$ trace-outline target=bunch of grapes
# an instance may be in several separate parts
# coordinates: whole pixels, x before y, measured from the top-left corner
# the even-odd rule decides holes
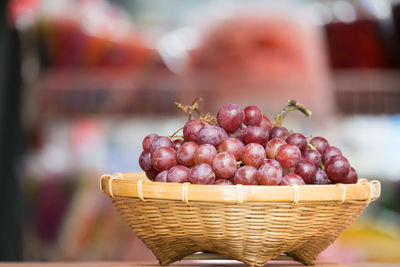
[[[307,184],[356,183],[358,178],[357,173],[337,147],[331,146],[325,138],[319,137],[307,138],[303,134],[290,131],[281,125],[283,119],[289,111],[303,107],[296,102],[291,101],[287,108],[278,115],[273,123],[267,118],[257,106],[249,106],[244,109],[235,104],[229,104],[222,106],[214,120],[208,116],[188,120],[183,128],[183,134],[181,138],[174,136],[169,137],[152,134],[145,137],[142,144],[143,150],[139,159],[139,163],[149,179],[158,182],[167,182],[201,184],[220,184],[229,185],[233,184],[252,185],[288,185],[293,184],[302,185]]]

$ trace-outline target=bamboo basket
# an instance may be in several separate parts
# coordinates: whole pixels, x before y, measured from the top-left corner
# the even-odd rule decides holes
[[[103,175],[100,180],[101,191],[110,196],[121,216],[159,260],[160,265],[168,265],[198,251],[213,252],[242,261],[250,266],[262,266],[268,261],[284,253],[303,264],[312,265],[318,254],[324,250],[348,227],[371,202],[380,196],[380,182],[359,179],[358,184],[270,186],[220,185],[202,185],[153,182],[147,179],[144,173],[117,173],[113,175]]]

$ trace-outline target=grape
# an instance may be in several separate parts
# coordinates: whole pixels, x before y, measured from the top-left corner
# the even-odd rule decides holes
[[[274,160],[267,160],[267,161],[263,163],[260,167],[258,171],[258,180],[259,184],[264,185],[278,185],[281,183],[282,177],[282,170],[280,167],[278,162]]]
[[[341,155],[337,155],[330,158],[325,164],[325,170],[330,180],[334,183],[338,183],[342,180],[346,178],[349,173],[350,169],[350,165],[347,159]]]
[[[202,121],[198,120],[190,120],[188,121],[187,121],[183,129],[183,135],[185,140],[188,141],[196,141],[198,137],[198,135],[200,131],[205,125]]]
[[[273,125],[271,121],[264,115],[262,115],[262,119],[260,124],[259,126],[264,128],[268,130],[269,133],[273,127]]]
[[[279,162],[273,159],[266,159],[262,162],[264,163],[260,166],[261,169],[261,166],[267,163],[270,165],[273,165],[279,168],[283,171],[283,169],[281,165],[280,166]]]
[[[277,152],[280,146],[286,144],[286,141],[282,139],[278,138],[274,138],[270,140],[269,140],[266,146],[266,154],[269,159],[275,159]]]
[[[216,179],[214,183],[214,184],[219,185],[232,185],[232,182],[230,180],[226,179]]]
[[[254,143],[258,143],[265,147],[266,144],[268,140],[269,136],[268,130],[262,127],[258,126],[248,126],[245,131],[244,140],[245,144]]]
[[[295,167],[291,167],[293,168],[286,168],[282,170],[283,174],[283,176],[284,176],[291,173],[295,173]]]
[[[303,159],[311,162],[318,168],[321,162],[321,155],[318,151],[314,150],[306,150],[303,154]]]
[[[300,150],[295,146],[290,144],[286,144],[279,147],[276,157],[276,159],[284,169],[291,168],[295,167],[297,165],[301,158],[301,154]]]
[[[238,139],[239,140],[243,143],[244,143],[244,141],[245,129],[241,128],[238,128],[237,130],[233,132],[228,134],[229,137]]]
[[[263,146],[257,143],[251,143],[246,145],[243,151],[242,155],[242,159],[245,165],[253,166],[254,167],[258,167],[263,163],[266,156],[265,150],[264,150]]]
[[[155,178],[155,182],[167,182],[167,177],[168,171],[166,170],[163,171],[157,174]]]
[[[242,153],[244,149],[244,146],[242,142],[235,138],[228,138],[224,140],[223,140],[218,147],[219,151],[222,152],[227,152],[232,153],[237,161],[240,160]]]
[[[190,141],[182,144],[180,148],[177,151],[177,157],[178,163],[188,167],[194,165],[194,155],[196,151],[199,146],[198,144],[192,141]]]
[[[342,154],[340,150],[336,147],[332,146],[328,146],[330,147],[327,147],[322,155],[322,160],[324,164],[331,158],[334,156],[338,156],[338,155],[342,156]]]
[[[325,171],[319,168],[318,168],[316,172],[314,183],[315,184],[328,184],[328,176]]]
[[[224,178],[231,178],[235,173],[237,168],[236,163],[236,161],[234,157],[231,153],[226,152],[222,152],[220,153],[219,153],[215,156],[212,164],[212,168],[217,177]]]
[[[271,129],[270,138],[271,139],[275,138],[279,138],[285,140],[289,135],[289,134],[288,130],[284,127],[278,126],[276,126]]]
[[[242,124],[245,116],[243,111],[241,107],[235,104],[227,104],[222,107],[219,111],[217,115],[217,119],[219,126],[226,130],[226,132],[233,132],[237,130]]]
[[[189,179],[190,183],[195,184],[213,184],[215,180],[215,175],[210,165],[203,163],[202,164],[196,165],[191,169]]]
[[[314,164],[314,163],[311,162],[306,160],[303,160],[299,162],[295,169],[295,173],[301,177],[307,185],[308,184],[313,184],[315,180],[315,176],[317,171],[317,169]]]
[[[142,146],[144,151],[148,151],[150,148],[152,142],[158,137],[160,137],[156,134],[152,134],[148,135],[144,138],[142,142]]]
[[[167,182],[169,182],[180,183],[189,182],[189,179],[190,171],[187,167],[180,165],[178,165],[173,167],[168,171],[167,176]]]
[[[259,126],[262,120],[262,113],[260,109],[256,106],[247,106],[244,110],[245,117],[244,120],[244,124],[248,126]]]
[[[255,167],[251,166],[242,166],[237,170],[235,174],[234,179],[235,184],[250,185],[257,185],[258,183],[257,175],[258,176],[257,170]]]
[[[304,185],[306,185],[305,184],[302,178],[298,175],[293,173],[289,173],[283,177],[280,185],[282,185],[286,186],[291,184]]]
[[[201,144],[197,149],[194,154],[194,160],[195,164],[199,164],[204,163],[211,165],[212,165],[213,160],[217,153],[217,151],[215,147],[209,144]]]
[[[217,126],[209,125],[205,125],[200,131],[197,138],[197,142],[200,144],[210,144],[216,147],[225,139],[227,138],[227,134],[224,129],[221,128]]]
[[[315,137],[310,140],[310,144],[312,145],[319,151],[321,155],[323,155],[326,148],[328,148],[329,144],[327,140],[325,138],[318,136],[316,137]]]
[[[184,141],[183,139],[175,139],[173,142],[175,152],[176,151],[177,151]]]
[[[347,176],[344,178],[339,180],[338,183],[350,184],[357,183],[358,178],[358,174],[357,173],[353,167],[351,167],[349,172]]]
[[[147,177],[151,180],[153,181],[158,173],[154,168],[153,169],[145,172],[146,176]]]
[[[153,165],[156,170],[160,171],[167,170],[176,165],[177,164],[176,151],[169,147],[162,147],[158,149],[153,153]]]
[[[151,153],[148,151],[144,151],[140,154],[139,159],[139,164],[141,168],[145,171],[149,171],[154,169],[153,166],[153,162]]]
[[[299,133],[292,133],[294,134],[289,135],[287,139],[286,140],[287,143],[290,144],[294,145],[298,147],[303,154],[307,147],[307,140],[305,136]]]
[[[160,137],[155,138],[151,145],[149,149],[150,153],[152,154],[157,150],[162,147],[166,147],[173,148],[174,146],[171,140],[167,137],[163,136],[158,136]]]

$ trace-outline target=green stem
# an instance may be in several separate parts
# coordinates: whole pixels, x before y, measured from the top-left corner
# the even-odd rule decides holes
[[[294,110],[298,110],[300,111],[308,117],[311,117],[312,113],[312,112],[303,105],[300,103],[294,100],[288,100],[288,105],[275,117],[274,122],[274,126],[281,126],[285,117],[286,117],[288,113]]]

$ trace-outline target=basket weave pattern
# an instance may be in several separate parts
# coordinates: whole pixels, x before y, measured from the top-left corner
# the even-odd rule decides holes
[[[313,263],[318,254],[328,247],[364,209],[368,205],[370,200],[378,197],[380,188],[375,195],[371,197],[372,189],[366,200],[349,200],[343,199],[343,194],[336,199],[331,200],[302,202],[301,197],[290,202],[280,201],[247,201],[246,196],[243,203],[228,203],[207,201],[207,196],[204,196],[204,201],[192,201],[188,204],[186,191],[181,192],[182,199],[146,198],[146,194],[141,193],[143,184],[148,188],[157,183],[142,183],[138,186],[136,181],[128,182],[136,186],[135,194],[126,194],[114,195],[113,190],[114,186],[110,186],[110,177],[102,177],[102,190],[112,197],[113,202],[124,220],[152,251],[162,265],[166,265],[183,258],[198,251],[207,251],[214,252],[234,258],[252,266],[263,266],[267,261],[284,253],[305,264],[309,265]],[[350,196],[351,191],[341,191],[346,193]],[[289,185],[286,190],[293,190]],[[163,192],[156,191],[162,196]]]

